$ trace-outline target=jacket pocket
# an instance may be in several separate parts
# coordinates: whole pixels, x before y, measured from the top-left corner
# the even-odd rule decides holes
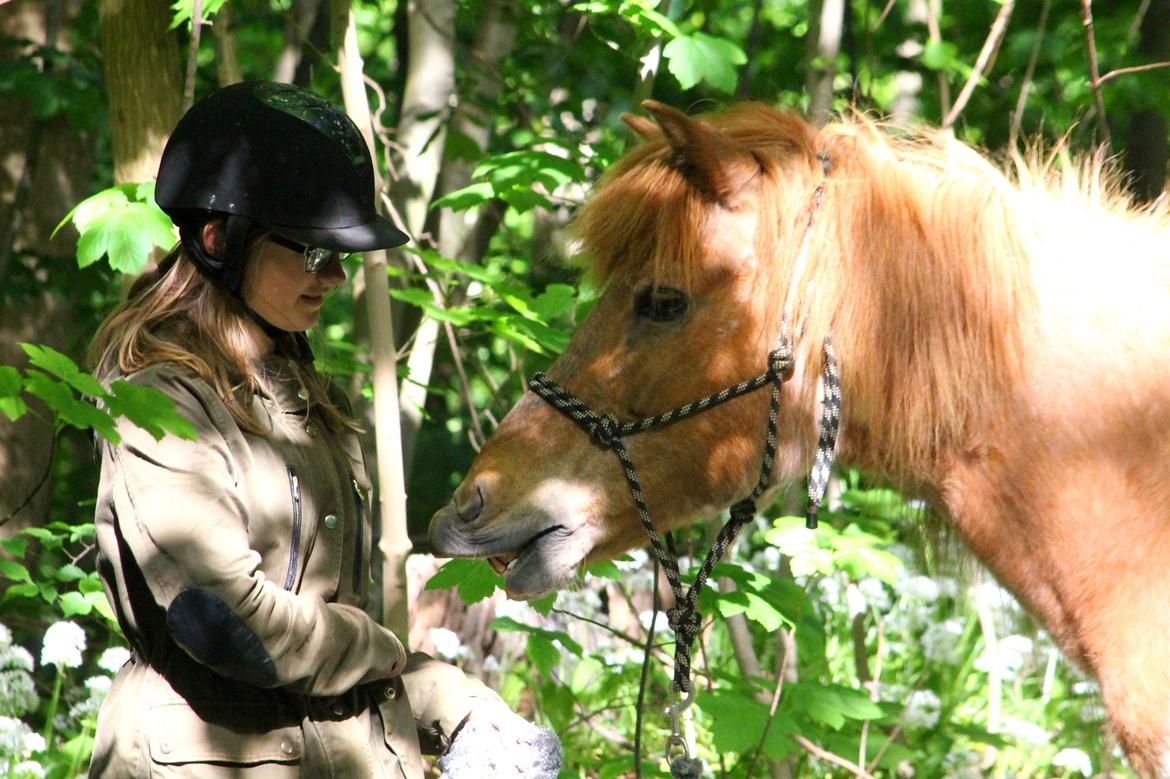
[[[149,749],[152,762],[161,765],[176,765],[214,763],[241,766],[271,764],[274,769],[282,764],[289,767],[289,776],[296,776],[304,750],[304,736],[300,725],[288,725],[266,729],[257,729],[257,724],[265,719],[263,711],[251,711],[249,707],[232,707],[227,713],[235,726],[229,727],[226,723],[205,721],[189,704],[178,702],[153,706],[149,726]]]
[[[294,467],[288,466],[287,471],[293,519],[290,544],[289,563],[284,585],[284,590],[292,590],[296,580],[300,547],[302,519],[302,500],[299,480]]]

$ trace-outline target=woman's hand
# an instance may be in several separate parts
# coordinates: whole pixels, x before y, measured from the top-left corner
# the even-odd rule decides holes
[[[444,779],[510,779],[517,777],[536,779],[556,779],[562,762],[562,751],[559,739],[551,729],[533,724],[514,713],[507,706],[497,703],[483,703],[471,711],[454,733],[451,745],[437,763]]]

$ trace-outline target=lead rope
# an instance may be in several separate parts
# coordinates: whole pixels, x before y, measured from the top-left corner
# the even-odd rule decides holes
[[[541,371],[534,375],[529,389],[586,431],[595,442],[615,452],[620,461],[642,525],[672,589],[676,606],[667,611],[668,622],[676,636],[675,665],[672,683],[671,733],[665,749],[674,779],[698,778],[703,768],[702,760],[692,759],[681,730],[680,715],[694,700],[695,688],[691,678],[691,648],[702,624],[697,605],[698,597],[713,568],[740,531],[757,513],[756,503],[771,483],[776,447],[776,435],[783,381],[793,373],[793,346],[784,324],[777,348],[768,355],[768,369],[759,376],[655,416],[621,423],[611,413],[599,414]],[[651,520],[636,469],[622,438],[682,420],[771,383],[768,420],[760,475],[752,494],[730,506],[730,518],[720,530],[691,587],[684,594],[677,558],[666,549]],[[823,411],[813,476],[809,485],[810,509],[807,522],[813,528],[834,458],[840,408],[840,393],[831,343],[826,339],[823,384]],[[680,749],[682,754],[671,759],[673,749]]]

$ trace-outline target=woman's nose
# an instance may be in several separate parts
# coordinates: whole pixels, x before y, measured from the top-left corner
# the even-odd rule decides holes
[[[334,252],[331,256],[328,262],[318,273],[320,280],[324,283],[334,286],[338,285],[345,281],[346,277],[346,273],[341,261],[339,253]]]

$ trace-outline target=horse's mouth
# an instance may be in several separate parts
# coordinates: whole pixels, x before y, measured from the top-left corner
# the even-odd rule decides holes
[[[503,553],[486,558],[488,563],[498,575],[505,576],[515,568],[524,554],[534,549],[541,539],[558,530],[565,531],[564,526],[557,524],[549,527],[534,536],[527,542],[522,545],[520,549],[514,552]]]

